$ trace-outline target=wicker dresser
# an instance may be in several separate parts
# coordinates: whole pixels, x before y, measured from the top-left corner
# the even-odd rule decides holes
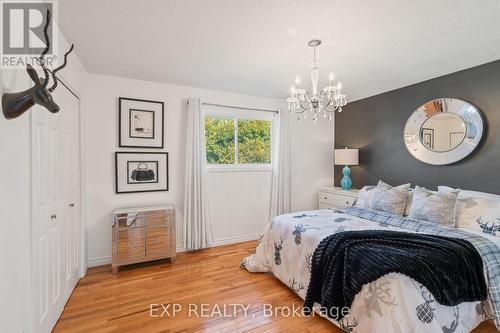
[[[161,206],[126,208],[118,209],[113,212],[112,247],[112,267],[113,273],[117,273],[119,266],[148,261],[168,258],[173,262],[175,261],[176,251],[175,214],[175,210],[173,205],[163,205]]]

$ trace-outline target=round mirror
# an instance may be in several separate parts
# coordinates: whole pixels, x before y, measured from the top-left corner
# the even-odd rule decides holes
[[[479,144],[482,138],[484,130],[484,125],[482,116],[477,108],[471,104],[462,100],[450,98],[444,98],[428,102],[417,109],[407,121],[404,132],[406,147],[411,154],[422,162],[435,165],[442,165],[454,163],[468,156]]]
[[[450,113],[438,113],[427,119],[422,126],[420,133],[420,141],[425,147],[435,152],[447,152],[459,146],[463,141],[466,135],[466,128],[464,120],[456,114]]]

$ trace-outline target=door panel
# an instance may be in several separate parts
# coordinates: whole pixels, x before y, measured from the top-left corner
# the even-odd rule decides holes
[[[35,331],[44,333],[52,330],[78,280],[78,269],[80,262],[79,250],[81,233],[79,217],[80,169],[79,100],[60,84],[53,97],[60,107],[60,113],[52,114],[40,106],[35,106],[31,111],[32,133],[32,256],[34,298],[34,323]]]
[[[34,205],[33,224],[33,234],[35,238],[32,243],[36,245],[33,254],[33,266],[36,270],[34,276],[36,289],[34,294],[39,299],[35,303],[40,307],[33,313],[38,315],[36,324],[42,332],[49,330],[56,319],[53,313],[61,301],[60,279],[59,274],[61,253],[57,238],[57,234],[60,227],[57,215],[59,203],[57,183],[55,176],[57,172],[57,159],[59,155],[59,145],[58,141],[59,129],[58,121],[40,113],[44,110],[36,106],[33,113],[41,114],[35,118],[35,132],[33,148],[34,161],[33,174],[33,201]]]
[[[61,270],[61,254],[60,247],[61,249],[60,234],[60,225],[56,224],[52,229],[52,236],[51,234],[52,246],[51,251],[53,258],[53,262],[54,264],[52,268],[52,272],[51,276],[53,277],[52,284],[52,293],[53,291],[52,300],[53,306],[59,302],[59,298],[61,294],[61,277],[59,273]]]
[[[39,253],[38,260],[39,258],[38,277],[38,289],[39,293],[38,298],[38,310],[37,315],[40,323],[43,323],[47,319],[49,304],[48,306],[49,294],[49,277],[48,272],[49,268],[46,264],[42,264],[48,262],[48,257],[47,238],[43,236],[38,238],[38,242],[37,247]]]

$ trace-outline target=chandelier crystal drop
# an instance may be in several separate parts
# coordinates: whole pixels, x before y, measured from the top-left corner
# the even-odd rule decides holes
[[[291,88],[290,93],[290,97],[287,99],[289,112],[297,114],[299,121],[308,117],[306,113],[311,113],[313,122],[316,123],[319,116],[330,121],[332,120],[335,111],[341,112],[344,105],[346,105],[346,95],[341,93],[342,85],[340,81],[334,85],[334,75],[332,71],[329,76],[329,85],[318,92],[319,71],[316,53],[316,48],[321,44],[321,40],[311,40],[307,44],[313,48],[314,53],[311,73],[312,91],[309,91],[301,87],[300,77],[297,76],[295,83]]]

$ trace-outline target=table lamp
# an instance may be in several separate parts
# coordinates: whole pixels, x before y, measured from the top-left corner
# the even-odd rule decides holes
[[[352,182],[350,178],[350,170],[349,165],[359,165],[359,149],[350,149],[346,147],[345,149],[335,149],[335,165],[343,165],[345,166],[342,171],[343,173],[343,177],[340,183],[343,190],[349,190],[352,186]]]

